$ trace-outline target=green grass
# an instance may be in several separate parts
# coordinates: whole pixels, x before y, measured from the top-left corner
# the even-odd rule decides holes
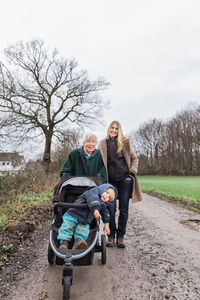
[[[47,191],[39,193],[22,194],[17,196],[15,200],[11,201],[9,201],[6,203],[2,203],[0,206],[0,228],[11,222],[15,220],[19,220],[25,217],[27,208],[35,207],[39,206],[47,201],[51,198],[52,198],[53,192],[52,190],[47,190]]]
[[[139,176],[139,181],[143,192],[147,192],[157,194],[157,193],[182,200],[197,202],[200,202],[200,176],[183,177],[179,176]]]

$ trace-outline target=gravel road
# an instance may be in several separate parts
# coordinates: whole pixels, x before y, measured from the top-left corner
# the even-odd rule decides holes
[[[80,266],[74,267],[73,276],[73,284],[71,288],[71,300],[122,300],[126,299],[131,300],[162,300],[166,299],[189,300],[200,300],[200,214],[172,204],[151,196],[144,194],[144,200],[135,204],[130,204],[130,212],[126,238],[127,245],[126,249],[107,248],[107,264],[102,266],[100,259],[100,253],[95,253],[94,261],[92,266]],[[49,266],[47,260],[48,233],[50,225],[49,221],[43,228],[34,234],[32,241],[22,248],[16,256],[14,263],[7,268],[2,277],[4,281],[1,285],[0,298],[10,300],[41,300],[45,299],[56,300],[62,300],[62,266]]]

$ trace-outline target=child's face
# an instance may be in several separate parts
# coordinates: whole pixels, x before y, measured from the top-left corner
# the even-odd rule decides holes
[[[110,202],[114,200],[115,196],[115,191],[111,188],[108,189],[102,194],[101,199],[103,202]]]

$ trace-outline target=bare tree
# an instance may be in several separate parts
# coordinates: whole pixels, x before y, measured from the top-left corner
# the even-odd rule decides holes
[[[140,161],[139,168],[139,172],[142,174],[151,174],[174,175],[200,175],[200,106],[190,103],[190,104],[165,123],[159,120],[154,119],[144,123],[139,128],[139,129],[131,134],[135,149]]]
[[[10,134],[13,133],[21,138],[33,138],[40,135],[44,137],[45,143],[45,147],[43,155],[43,162],[48,166],[51,160],[51,154],[52,138],[55,137],[61,139],[64,133],[69,127],[69,123],[72,122],[83,126],[92,122],[102,115],[102,111],[106,105],[98,93],[108,87],[109,83],[102,78],[92,81],[88,77],[87,71],[83,70],[79,70],[77,62],[73,59],[66,59],[58,55],[58,51],[56,49],[51,53],[44,48],[44,42],[41,40],[34,40],[27,43],[20,42],[4,50],[5,56],[9,63],[7,66],[0,61],[0,112],[4,114],[4,120],[10,120],[3,125],[10,128]]]
[[[55,148],[52,152],[52,160],[51,169],[52,169],[58,173],[66,160],[69,152],[74,148],[80,147],[81,132],[77,130],[73,129],[74,130],[67,130],[63,136],[63,137],[62,141],[59,141]]]
[[[174,165],[181,175],[196,175],[200,173],[199,164],[200,142],[199,133],[200,135],[200,121],[199,106],[191,103],[178,113],[176,115],[171,121],[173,128],[173,132],[169,133],[172,137],[175,136],[174,140],[175,142],[177,156],[176,154],[176,161],[175,159]]]
[[[134,149],[136,149],[136,153],[138,154],[140,162],[140,170],[144,173],[153,174],[157,173],[160,167],[161,161],[161,148],[163,137],[163,133],[164,125],[162,121],[155,119],[153,119],[140,125],[139,129],[135,132],[131,132],[132,139],[134,142]]]

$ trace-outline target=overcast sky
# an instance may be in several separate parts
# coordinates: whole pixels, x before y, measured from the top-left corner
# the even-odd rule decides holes
[[[0,29],[1,33],[1,51],[6,47],[21,40],[26,41],[37,38],[42,38],[50,49],[57,48],[61,54],[67,58],[75,57],[81,68],[87,69],[92,80],[102,76],[111,83],[110,89],[102,94],[105,100],[109,100],[111,108],[105,112],[105,125],[97,126],[94,132],[102,139],[106,133],[107,127],[113,119],[120,120],[124,133],[128,134],[131,130],[136,130],[142,123],[154,118],[165,120],[173,116],[190,102],[200,103],[200,0],[194,0],[70,0],[16,0],[6,0],[1,3]]]

